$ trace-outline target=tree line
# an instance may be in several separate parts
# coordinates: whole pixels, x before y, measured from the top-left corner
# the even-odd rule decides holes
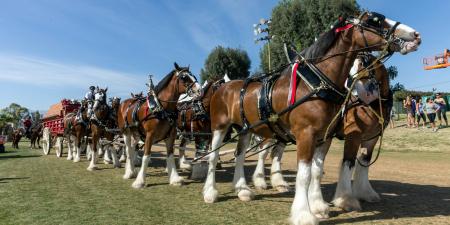
[[[11,103],[9,106],[2,109],[0,109],[0,134],[4,133],[5,132],[12,127],[17,127],[21,125],[21,121],[25,116],[29,115],[31,116],[33,121],[37,121],[40,120],[41,116],[39,112],[37,111],[33,113],[27,108],[20,105],[16,103]]]
[[[315,39],[319,37],[322,33],[330,29],[339,17],[353,16],[358,15],[361,9],[355,0],[281,0],[273,9],[271,14],[270,35],[275,37],[270,41],[270,54],[271,68],[277,69],[288,63],[283,48],[283,44],[285,43],[295,46],[298,51],[300,51],[314,43]],[[204,67],[201,71],[201,77],[202,81],[220,79],[225,73],[232,79],[242,79],[250,76],[250,70],[251,62],[246,51],[241,49],[227,48],[222,46],[218,46],[211,51],[204,63]],[[260,61],[259,70],[265,73],[269,73],[269,44],[266,42],[260,50]],[[394,65],[387,68],[390,80],[394,80],[398,74],[398,70]],[[405,87],[401,83],[396,83],[390,86],[394,92],[405,90]]]

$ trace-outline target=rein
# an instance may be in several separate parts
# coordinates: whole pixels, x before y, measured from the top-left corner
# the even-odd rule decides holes
[[[381,133],[375,137],[380,136],[380,140],[377,152],[375,159],[371,162],[366,163],[368,164],[363,164],[356,156],[356,159],[359,165],[363,167],[369,167],[375,163],[378,159],[381,151],[381,149],[384,133],[384,121],[382,104],[382,100],[380,92],[378,93],[379,101],[380,113],[378,114],[373,108],[369,106],[368,108],[373,112],[376,117],[377,117],[381,127]]]

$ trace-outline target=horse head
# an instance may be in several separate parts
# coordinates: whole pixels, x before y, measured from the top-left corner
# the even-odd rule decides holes
[[[106,105],[107,103],[106,101],[107,97],[106,93],[108,88],[102,89],[97,87],[96,91],[94,95],[94,104],[93,109],[95,110],[101,105]]]
[[[196,78],[191,72],[189,66],[187,67],[181,67],[176,63],[174,63],[175,70],[173,72],[176,77],[177,83],[176,89],[178,90],[178,93],[186,93],[190,96],[195,96],[200,94],[201,88],[200,84],[198,83]]]
[[[349,81],[356,82],[353,87],[352,94],[367,104],[377,99],[381,96],[383,99],[387,99],[389,94],[389,78],[387,70],[383,64],[378,61],[373,64],[376,59],[373,55],[366,53],[360,53],[356,58],[350,71],[349,77],[351,78],[347,82],[347,89],[352,85]],[[359,74],[363,77],[358,80],[354,80]]]
[[[96,92],[94,96],[94,101],[93,110],[98,119],[104,118],[107,114],[109,110],[109,108],[107,104],[107,96],[106,91],[107,93],[108,88],[103,89],[98,87],[97,88]]]
[[[140,93],[131,93],[131,97],[135,99],[139,99],[144,97],[143,94],[142,90]]]
[[[112,97],[114,98],[110,98],[111,106],[112,109],[117,111],[120,106],[120,104],[121,98],[119,97]]]
[[[386,50],[389,52],[399,52],[402,54],[406,54],[410,52],[416,51],[421,43],[421,38],[419,32],[408,26],[387,18],[378,12],[364,12],[357,18],[340,19],[335,28],[335,33],[344,32],[344,36],[351,36],[355,44],[362,48],[366,48],[367,51],[377,51]]]

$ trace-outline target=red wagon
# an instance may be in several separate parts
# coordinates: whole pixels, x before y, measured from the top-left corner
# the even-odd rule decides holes
[[[81,106],[79,102],[64,99],[58,103],[51,106],[43,118],[43,125],[44,129],[43,131],[42,146],[44,154],[48,155],[51,147],[56,145],[56,155],[61,158],[63,150],[64,134],[64,118],[67,114],[78,110]]]

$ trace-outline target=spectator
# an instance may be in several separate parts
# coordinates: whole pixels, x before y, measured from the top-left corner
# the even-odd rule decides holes
[[[418,128],[418,123],[417,125],[416,122],[416,112],[417,114],[416,105],[416,101],[414,97],[411,97],[411,103],[412,119],[412,127],[415,128],[416,126],[416,124]]]
[[[406,110],[407,116],[407,127],[410,128],[414,125],[413,119],[412,102],[411,97],[409,94],[406,99],[403,101],[403,105]]]
[[[437,130],[435,122],[436,112],[437,109],[438,111],[439,106],[436,104],[434,102],[431,98],[427,98],[427,102],[424,107],[424,111],[425,111],[430,122],[432,129],[433,132],[436,132]]]
[[[394,122],[395,118],[395,108],[392,108],[390,114],[390,128],[395,128],[395,120]]]
[[[426,117],[423,109],[424,107],[424,103],[423,105],[422,100],[423,99],[419,98],[417,104],[416,102],[417,116],[417,123],[418,129],[420,126],[420,120],[422,119],[422,126],[425,130],[426,121]]]
[[[5,136],[1,135],[0,136],[0,153],[4,153],[5,151],[4,143],[5,141]]]
[[[444,99],[441,94],[442,93],[437,93],[434,102],[435,103],[439,106],[439,108],[436,113],[437,113],[438,121],[439,119],[440,123],[439,128],[443,127],[443,123],[442,119],[444,119],[446,125],[444,126],[446,127],[448,126],[448,122],[446,114],[446,103]]]

